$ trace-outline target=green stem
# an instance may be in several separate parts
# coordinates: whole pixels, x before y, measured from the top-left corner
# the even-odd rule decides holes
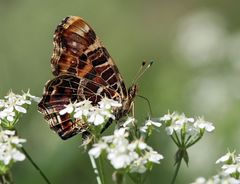
[[[186,148],[188,148],[193,145],[197,142],[202,138],[203,134],[199,134],[201,135],[196,139],[190,143],[186,145]]]
[[[96,175],[96,179],[98,184],[103,184],[101,180],[101,178],[99,174],[95,160],[96,159],[92,158],[94,157],[89,154],[89,157],[93,168],[94,172]]]
[[[180,146],[178,141],[175,139],[173,135],[170,136],[171,138],[177,146]]]
[[[31,157],[23,147],[21,149],[27,158],[34,167],[40,174],[47,184],[51,184],[51,183],[44,173],[43,172],[33,160]]]
[[[175,172],[173,178],[171,182],[171,184],[174,184],[176,180],[180,167],[182,159],[182,157],[181,157],[177,164]]]
[[[3,184],[14,184],[13,180],[12,179],[11,173],[9,172],[5,174],[1,174],[0,177],[0,183]]]
[[[98,163],[100,175],[102,182],[102,184],[105,184],[104,170],[103,165],[103,158],[101,154],[98,160]]]

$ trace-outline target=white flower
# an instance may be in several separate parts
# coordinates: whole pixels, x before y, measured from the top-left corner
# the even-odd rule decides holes
[[[147,168],[146,169],[145,165],[147,162],[147,160],[143,157],[139,157],[138,159],[133,162],[130,166],[130,171],[131,173],[135,172],[138,173],[142,173],[146,172]]]
[[[110,99],[106,97],[103,97],[105,98],[101,98],[103,99],[99,102],[98,103],[101,109],[108,109],[108,110],[112,108],[113,107],[120,107],[123,105],[117,101]]]
[[[228,164],[223,165],[222,168],[225,173],[229,175],[231,174],[238,173],[240,174],[240,163],[238,164],[232,164],[226,165]]]
[[[215,128],[211,122],[208,122],[203,119],[203,118],[199,118],[195,121],[194,126],[194,127],[202,129],[204,129],[209,132],[212,132]]]
[[[128,140],[124,138],[125,139],[115,141],[115,147],[109,150],[107,157],[108,158],[115,169],[125,168],[133,161],[137,158],[138,158],[138,154],[134,151],[132,151],[128,149],[128,144],[129,144]]]
[[[147,120],[145,124],[147,126],[152,126],[153,125],[157,127],[161,127],[162,123],[158,122],[155,122],[151,120]]]
[[[194,118],[188,118],[184,115],[186,114],[183,114],[179,115],[173,118],[176,118],[175,124],[181,127],[185,124],[188,123],[193,123],[194,122]]]
[[[5,105],[5,101],[1,99],[0,100],[0,108],[4,107]]]
[[[115,116],[108,110],[104,109],[100,109],[100,113],[103,115],[104,115],[105,118],[110,118],[114,120],[115,120]]]
[[[0,133],[0,161],[1,161],[5,164],[3,165],[8,165],[11,161],[15,162],[16,161],[21,161],[25,159],[25,155],[18,150],[18,148],[22,147],[22,143],[26,142],[26,140],[25,139],[21,139],[16,136],[15,135],[15,131],[6,130],[2,130]]]
[[[88,117],[88,122],[94,124],[96,126],[103,124],[105,122],[105,118],[104,117],[101,113],[101,110],[100,109],[96,109],[92,112],[91,113],[89,119]]]
[[[12,157],[13,160],[16,161],[23,161],[25,159],[25,155],[15,148],[14,148],[11,153]]]
[[[167,134],[168,135],[172,135],[174,131],[173,127],[169,126],[171,127],[166,127],[165,130]]]
[[[26,99],[28,97],[34,101],[38,103],[39,103],[41,99],[38,97],[34,96],[30,94],[30,90],[29,90],[25,93],[23,93],[23,97]],[[31,104],[31,101],[30,102]],[[28,103],[29,103],[29,102],[28,101]]]
[[[15,116],[15,112],[12,110],[14,110],[13,107],[9,107],[7,108],[6,108],[2,111],[0,111],[0,119],[5,119],[5,117],[8,121],[12,122],[13,121]]]
[[[161,118],[160,119],[161,121],[165,121],[166,128],[165,129],[168,135],[172,135],[174,131],[178,132],[179,133],[184,127],[188,133],[191,133],[192,130],[193,132],[192,125],[194,121],[194,118],[188,118],[183,114],[179,115],[178,113],[174,112],[175,113],[165,115]]]
[[[132,150],[137,149],[143,150],[149,147],[148,146],[145,142],[144,142],[140,140],[137,140],[133,141],[133,142],[129,144],[128,148]]]
[[[85,100],[77,103],[76,102],[76,107],[75,111],[74,118],[81,119],[82,119],[82,116],[88,117],[92,108],[93,111],[93,105],[92,107],[91,101],[87,100]]]
[[[16,105],[14,107],[16,110],[17,111],[21,113],[26,113],[27,111],[24,107]]]
[[[93,156],[94,158],[98,158],[103,150],[107,149],[108,145],[107,144],[103,142],[100,142],[95,144],[94,143],[93,148],[90,149],[88,153],[88,154]]]
[[[128,117],[126,121],[124,122],[122,126],[125,128],[126,127],[130,124],[134,123],[135,119],[134,117]]]
[[[221,163],[225,163],[230,161],[232,163],[234,160],[235,155],[234,157],[235,151],[231,153],[232,152],[227,151],[229,152],[227,153],[221,157],[216,161],[216,164]]]
[[[162,156],[162,155],[155,151],[151,150],[151,151],[147,153],[147,157],[149,161],[155,163],[159,164],[161,159],[165,158]]]
[[[124,138],[128,136],[128,133],[125,128],[119,128],[121,129],[116,129],[114,132],[114,138],[115,140]]]
[[[26,142],[26,140],[25,139],[17,138],[19,137],[16,136],[12,137],[11,142],[11,143],[19,147],[20,147],[23,145],[21,144]]]
[[[203,177],[198,177],[195,181],[190,184],[206,184],[206,179]]]
[[[164,116],[160,118],[160,121],[168,121],[172,119],[173,114],[165,114]]]
[[[0,108],[4,108],[1,110],[0,111],[0,119],[5,119],[10,122],[13,122],[15,118],[16,114],[21,113],[25,113],[27,112],[26,107],[30,105],[32,99],[34,99],[38,98],[31,95],[30,96],[29,90],[27,93],[23,93],[23,95],[20,95],[13,93],[11,90],[6,97],[5,95],[5,100],[0,100]]]
[[[201,118],[197,118],[196,120],[193,118],[189,118],[184,115],[186,114],[179,114],[176,112],[173,113],[172,114],[168,113],[168,114],[163,116],[160,120],[165,122],[165,130],[167,134],[172,136],[174,132],[175,134],[176,132],[176,136],[180,136],[177,138],[180,140],[182,140],[181,136],[184,135],[184,138],[188,137],[192,137],[190,138],[193,139],[197,137],[202,136],[202,131],[199,130],[205,129],[208,132],[212,132],[215,128],[212,123],[208,122]],[[188,142],[192,142],[190,139]]]
[[[208,180],[202,177],[197,178],[194,183],[193,181],[191,184],[240,184],[240,180],[238,179],[236,179],[230,176],[225,174],[225,173],[220,172],[220,173],[214,176],[209,179]]]
[[[155,151],[142,140],[139,139],[132,142],[129,142],[128,137],[129,136],[128,129],[124,128],[120,128],[115,130],[113,135],[107,136],[103,136],[98,143],[94,144],[92,148],[89,150],[89,154],[93,156],[94,158],[98,158],[102,152],[103,151],[105,151],[107,155],[107,158],[115,169],[123,169],[127,168],[130,172],[134,172],[143,173],[148,169],[147,164],[150,163],[155,163],[159,164],[161,159],[163,159],[163,156],[159,154]]]
[[[23,96],[13,93],[11,90],[7,96],[5,96],[5,98],[7,101],[6,100],[6,105],[4,106],[8,107],[12,107],[18,111],[20,112],[24,112],[25,114],[26,109],[23,110],[21,107],[22,105],[26,104],[30,105],[31,103],[31,101],[27,100],[25,95],[21,95]]]
[[[60,110],[59,114],[62,115],[66,114],[66,113],[70,114],[74,111],[75,107],[75,105],[74,104],[70,102],[68,105],[63,105],[66,107],[64,109]]]
[[[162,123],[158,122],[155,122],[149,119],[149,120],[146,121],[144,126],[140,128],[140,131],[145,132],[143,133],[147,132],[148,129],[153,126],[157,127],[161,127]]]

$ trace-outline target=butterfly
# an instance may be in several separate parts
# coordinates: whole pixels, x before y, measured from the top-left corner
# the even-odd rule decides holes
[[[39,102],[38,107],[39,111],[43,114],[51,129],[55,131],[63,140],[67,139],[77,134],[86,132],[87,126],[81,119],[77,120],[73,120],[69,114],[60,115],[60,111],[65,108],[65,106],[71,102],[79,102],[85,100],[91,101],[92,105],[97,105],[100,100],[105,97],[115,100],[123,105],[113,111],[117,121],[131,111],[134,97],[136,96],[137,87],[134,83],[127,91],[122,77],[116,65],[106,49],[98,38],[93,30],[81,17],[75,16],[68,16],[56,28],[54,36],[54,48],[51,60],[51,67],[54,78],[46,83],[41,101]]]

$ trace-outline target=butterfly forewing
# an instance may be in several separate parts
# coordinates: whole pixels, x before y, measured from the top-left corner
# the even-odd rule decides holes
[[[62,23],[57,28],[55,32],[54,39],[54,51],[51,62],[54,75],[67,74],[65,73],[72,74],[77,75],[77,76],[90,79],[105,86],[108,86],[125,97],[127,97],[127,91],[125,85],[121,76],[115,64],[110,56],[108,52],[102,44],[91,27],[82,19],[80,17],[72,16],[64,19]]]

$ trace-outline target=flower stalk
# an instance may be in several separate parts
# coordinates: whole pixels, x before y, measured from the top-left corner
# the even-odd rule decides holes
[[[178,175],[182,160],[182,158],[180,158],[179,161],[176,162],[176,168],[172,179],[171,184],[175,184],[177,176]]]
[[[3,184],[13,184],[14,182],[13,183],[11,172],[10,171],[4,174],[1,174],[0,177],[0,183]]]
[[[97,165],[93,156],[89,154],[89,156],[93,169],[96,176],[97,184],[105,184],[103,183],[102,182],[97,166]]]
[[[41,176],[47,184],[51,184],[51,183],[47,177],[44,173],[34,161],[32,158],[24,148],[23,146],[21,149],[23,153],[24,153],[26,157],[37,171],[38,171]]]

